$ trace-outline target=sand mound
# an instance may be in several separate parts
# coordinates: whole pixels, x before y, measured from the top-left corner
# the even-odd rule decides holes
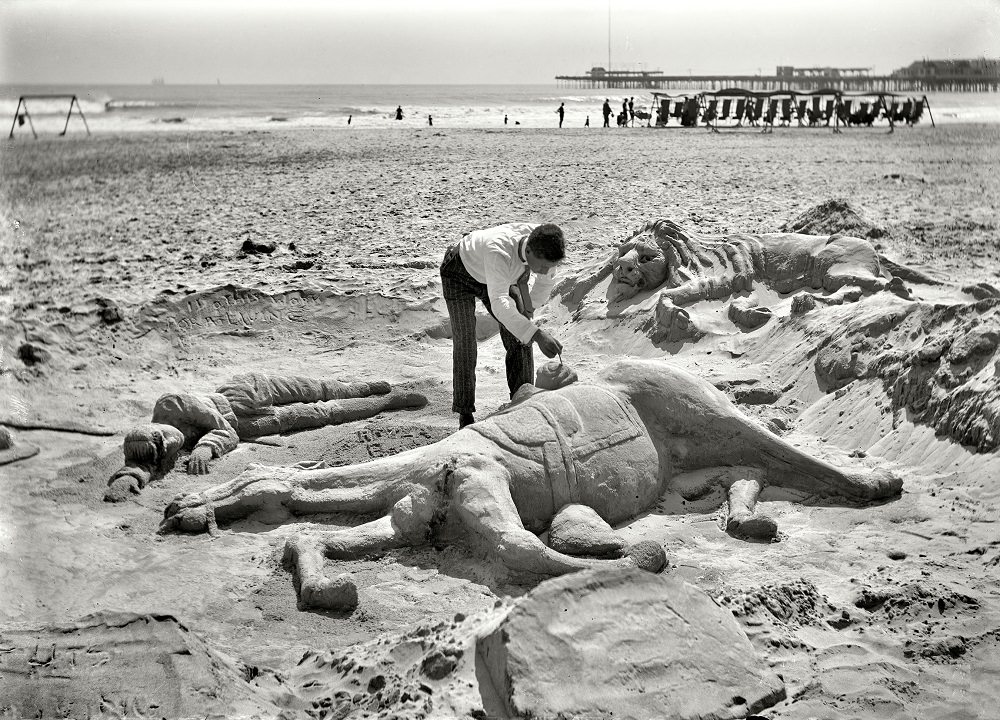
[[[814,624],[823,617],[825,600],[812,582],[801,578],[791,583],[772,585],[768,585],[758,589],[741,591],[736,593],[723,595],[719,600],[721,604],[731,609],[734,616],[738,618],[759,618],[765,614],[773,621],[789,624]]]
[[[841,234],[859,238],[874,239],[881,238],[887,234],[887,230],[877,225],[864,217],[844,199],[831,199],[817,205],[803,213],[793,220],[782,226],[781,231],[815,235],[826,235]]]
[[[836,392],[855,381],[873,379],[880,381],[886,394],[885,412],[905,413],[911,422],[930,427],[939,435],[982,452],[993,451],[1000,443],[1000,353],[1000,300],[984,300],[947,306],[939,304],[895,302],[879,305],[874,303],[833,314],[828,325],[829,335],[819,341],[814,360],[815,375],[820,386],[826,392]]]
[[[166,330],[186,336],[204,334],[250,335],[281,327],[301,332],[310,330],[331,333],[346,332],[366,323],[375,323],[398,335],[422,332],[439,324],[444,300],[388,294],[380,292],[360,292],[305,288],[269,293],[259,290],[230,284],[177,297],[175,292],[164,293],[140,309],[135,322],[137,331],[141,334],[150,330]]]
[[[277,711],[261,688],[250,682],[260,676],[260,669],[235,662],[216,651],[172,616],[125,613],[101,613],[72,624],[3,631],[0,642],[0,714],[11,713],[13,717],[157,717],[258,716]]]
[[[290,690],[320,712],[331,712],[333,717],[373,716],[409,719],[464,717],[507,717],[503,707],[482,667],[482,661],[477,651],[478,639],[492,631],[511,609],[498,601],[496,608],[467,617],[459,613],[450,621],[420,625],[398,634],[335,652],[307,651],[288,675]]]

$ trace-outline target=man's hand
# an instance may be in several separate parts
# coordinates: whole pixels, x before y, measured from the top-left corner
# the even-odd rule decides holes
[[[197,446],[191,453],[187,462],[187,470],[188,474],[197,475],[203,475],[209,473],[209,463],[212,457],[212,452],[211,448],[204,446]]]
[[[532,338],[532,341],[537,344],[542,353],[547,357],[551,358],[561,354],[563,347],[561,343],[545,331],[539,328]]]

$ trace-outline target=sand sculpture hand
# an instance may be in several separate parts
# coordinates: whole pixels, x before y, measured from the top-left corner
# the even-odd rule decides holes
[[[120,470],[111,478],[104,496],[104,501],[116,503],[125,501],[132,495],[136,495],[140,493],[143,486],[147,483],[151,473],[142,468],[134,467],[127,467]]]
[[[211,448],[204,446],[199,446],[194,448],[189,457],[187,463],[187,470],[188,474],[197,475],[203,475],[209,473],[209,464],[212,457],[212,452]]]
[[[656,337],[660,340],[674,341],[696,337],[698,332],[693,323],[689,312],[683,308],[676,305],[664,294],[659,297],[655,310],[655,317],[657,329]]]

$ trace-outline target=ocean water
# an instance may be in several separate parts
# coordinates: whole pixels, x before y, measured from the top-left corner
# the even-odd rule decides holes
[[[557,107],[564,102],[566,109],[564,127],[582,127],[588,115],[592,127],[602,126],[601,106],[608,97],[615,112],[621,109],[624,90],[576,89],[545,85],[149,85],[59,86],[24,86],[0,85],[0,120],[10,122],[16,136],[32,133],[27,122],[18,126],[15,112],[22,95],[76,94],[91,133],[125,133],[141,131],[246,130],[281,126],[324,128],[379,128],[426,127],[430,115],[436,128],[504,128],[506,115],[508,128],[553,128],[558,126]],[[928,101],[935,123],[1000,123],[1000,93],[928,93]],[[74,109],[67,126],[68,99],[26,99],[32,125],[38,133],[84,132],[83,121]],[[637,109],[649,110],[654,98],[649,91],[629,90]],[[395,120],[396,106],[403,107],[403,120]]]

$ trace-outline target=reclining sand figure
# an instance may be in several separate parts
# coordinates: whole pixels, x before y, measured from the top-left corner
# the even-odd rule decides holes
[[[235,377],[211,394],[170,393],[162,396],[155,402],[151,423],[134,428],[126,436],[124,442],[125,465],[110,478],[104,500],[112,502],[122,501],[171,469],[180,451],[186,447],[192,450],[186,463],[189,474],[207,474],[210,461],[236,449],[239,441],[369,418],[388,410],[422,407],[428,402],[424,396],[414,392],[394,392],[386,381],[346,383],[330,379],[317,379],[299,376],[273,376],[251,373]]]
[[[627,522],[656,506],[675,475],[700,468],[724,468],[714,479],[729,489],[729,533],[769,539],[775,532],[775,522],[754,512],[759,491],[767,483],[817,494],[865,501],[889,497],[900,491],[902,480],[883,470],[838,468],[799,450],[738,411],[728,398],[706,381],[666,362],[632,360],[615,363],[592,382],[572,382],[575,373],[557,373],[549,391],[523,385],[509,407],[436,443],[363,464],[329,468],[251,466],[232,481],[197,494],[183,495],[166,507],[162,530],[202,531],[263,510],[269,517],[326,513],[381,514],[380,518],[349,529],[299,535],[287,541],[285,551],[302,607],[351,608],[357,603],[357,588],[348,573],[329,579],[323,573],[324,558],[351,559],[384,549],[420,545],[454,530],[486,544],[510,570],[549,577],[599,565],[636,566],[657,572],[665,562],[662,546],[649,540],[637,543],[610,559],[589,558],[585,547],[574,556],[545,545],[538,536],[565,506],[588,506],[609,526]],[[551,363],[539,371],[553,373]]]
[[[602,281],[611,276],[606,298],[610,307],[625,302],[645,291],[659,291],[656,308],[654,339],[676,340],[696,336],[689,313],[681,307],[703,300],[716,300],[752,291],[757,284],[765,285],[782,294],[801,289],[850,292],[889,290],[903,297],[910,297],[900,278],[893,278],[881,267],[878,253],[868,240],[841,235],[811,235],[792,233],[705,235],[686,230],[671,220],[662,219],[645,223],[587,278],[567,278],[553,291],[578,302]],[[771,314],[769,309],[761,307],[748,314],[747,307],[736,307],[729,315],[740,326],[756,327]],[[831,302],[843,302],[843,298],[835,298]]]

